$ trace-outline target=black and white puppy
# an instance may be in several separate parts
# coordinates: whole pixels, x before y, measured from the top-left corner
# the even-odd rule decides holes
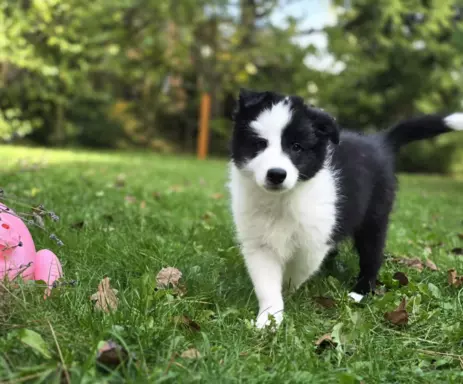
[[[360,271],[357,282],[350,296],[357,301],[375,288],[376,277],[381,266],[389,219],[395,196],[396,180],[394,173],[395,155],[401,146],[413,141],[428,138],[454,130],[463,130],[463,113],[456,113],[446,117],[429,115],[402,122],[388,130],[369,135],[340,130],[334,118],[321,110],[306,105],[301,97],[280,95],[276,93],[241,90],[234,119],[230,188],[232,199],[232,208],[238,238],[260,307],[256,325],[259,329],[270,323],[269,314],[279,324],[283,318],[282,286],[287,283],[295,290],[318,270],[327,254],[345,237],[352,237],[360,259]]]

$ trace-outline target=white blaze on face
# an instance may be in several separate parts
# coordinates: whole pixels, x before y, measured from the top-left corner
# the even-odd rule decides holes
[[[264,110],[256,119],[250,123],[250,127],[262,138],[267,140],[267,147],[246,165],[246,170],[252,173],[257,184],[265,189],[267,173],[271,168],[280,168],[285,170],[287,174],[286,178],[281,186],[284,191],[292,188],[296,185],[298,178],[298,171],[291,161],[288,155],[283,152],[281,144],[282,134],[284,130],[291,120],[291,107],[289,101],[286,99],[274,105],[269,109]]]

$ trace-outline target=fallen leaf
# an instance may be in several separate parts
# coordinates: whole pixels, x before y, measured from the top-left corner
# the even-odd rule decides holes
[[[424,249],[424,253],[427,255],[430,255],[432,252],[432,248],[430,246],[426,246]]]
[[[141,201],[140,206],[141,209],[145,209],[146,207],[146,201],[142,200],[144,201]]]
[[[406,310],[406,300],[404,297],[399,305],[394,311],[390,312],[386,312],[384,315],[385,319],[395,325],[404,325],[408,324],[408,314]]]
[[[203,220],[208,220],[216,216],[212,213],[213,212],[208,211],[207,212],[206,211],[202,217]]]
[[[461,247],[457,247],[455,248],[454,248],[450,251],[454,254],[457,255],[461,256],[459,255],[463,255],[463,248]]]
[[[182,192],[184,189],[185,188],[181,185],[173,185],[169,187],[169,191],[172,192],[179,193],[177,192]]]
[[[332,308],[336,306],[336,303],[334,299],[327,297],[323,297],[319,296],[321,297],[315,297],[314,300],[315,302],[325,308]]]
[[[393,262],[396,262],[400,264],[403,264],[412,268],[414,268],[420,271],[424,270],[423,269],[423,265],[420,259],[418,258],[414,258],[410,259],[410,258],[397,257],[392,259]]]
[[[26,344],[44,357],[48,359],[52,357],[50,353],[47,345],[41,335],[34,331],[27,329],[21,329],[19,332],[19,337],[22,343]]]
[[[190,330],[195,332],[199,332],[201,329],[200,325],[189,317],[185,315],[181,315],[183,316],[176,316],[172,319],[176,325],[180,325]]]
[[[450,285],[454,285],[457,279],[457,274],[455,269],[452,269],[448,270],[448,282]]]
[[[117,188],[123,188],[126,184],[126,175],[124,174],[119,174],[116,178],[114,185]]]
[[[162,268],[159,272],[156,277],[157,285],[157,287],[161,289],[164,288],[168,288],[170,283],[173,287],[177,287],[182,276],[182,272],[176,268],[172,267],[165,267],[167,268]]]
[[[215,193],[210,196],[213,199],[221,199],[225,196],[221,193]]]
[[[327,348],[336,347],[336,343],[333,339],[331,335],[332,334],[326,334],[322,336],[315,342],[315,344],[316,346],[318,351],[320,351]]]
[[[130,195],[126,195],[124,199],[129,203],[135,203],[137,199],[136,198],[136,197]]]
[[[187,290],[186,286],[182,284],[178,284],[177,286],[173,288],[173,294],[178,296],[181,297],[185,296],[187,292]]]
[[[438,271],[439,269],[434,262],[429,259],[426,259],[425,264],[425,266],[429,269],[433,271]]]
[[[452,269],[448,270],[448,283],[453,286],[458,288],[459,287],[463,284],[463,276],[459,276],[458,277],[457,272],[455,269]]]
[[[95,310],[102,311],[107,313],[112,312],[116,310],[118,306],[117,290],[110,288],[110,279],[107,277],[105,277],[98,286],[98,292],[92,295],[90,299],[95,302]]]
[[[199,359],[201,356],[200,352],[195,348],[190,348],[186,350],[180,355],[181,358],[190,359]]]
[[[463,233],[459,233],[457,236],[459,237],[459,239],[463,240]]]
[[[111,340],[106,341],[98,348],[96,360],[99,364],[105,367],[113,370],[128,360],[129,356],[128,352],[121,346],[115,342]]]
[[[79,230],[83,228],[85,224],[84,221],[79,221],[77,222],[76,222],[72,224],[71,223],[71,228],[74,229],[75,229]]]
[[[399,282],[400,286],[404,286],[408,285],[409,281],[406,275],[402,272],[398,271],[393,275],[393,279],[397,280]]]

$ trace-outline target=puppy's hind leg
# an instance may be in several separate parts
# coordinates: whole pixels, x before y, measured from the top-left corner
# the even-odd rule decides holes
[[[374,219],[365,222],[356,232],[354,236],[355,246],[358,252],[360,261],[360,272],[355,286],[353,290],[349,295],[353,299],[358,302],[367,294],[374,291],[376,287],[376,281],[378,273],[382,264],[384,248],[386,239],[388,223],[388,214],[381,217],[374,216]]]

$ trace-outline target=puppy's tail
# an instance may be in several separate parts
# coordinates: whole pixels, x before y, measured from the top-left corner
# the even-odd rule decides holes
[[[388,130],[384,132],[385,139],[395,150],[399,150],[403,146],[414,141],[426,139],[434,137],[444,133],[455,131],[463,131],[463,113],[455,113],[445,117],[434,115],[427,115],[403,121],[392,127]]]

